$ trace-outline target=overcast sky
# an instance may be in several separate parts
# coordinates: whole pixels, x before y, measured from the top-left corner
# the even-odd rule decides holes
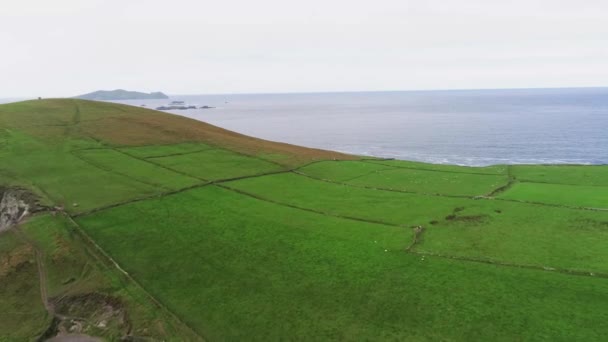
[[[585,86],[608,86],[608,0],[602,0],[368,0],[364,1],[350,0],[170,0],[3,0],[0,9],[0,97],[29,96],[71,96],[99,89],[123,88],[146,91],[160,90],[173,94],[334,91]]]

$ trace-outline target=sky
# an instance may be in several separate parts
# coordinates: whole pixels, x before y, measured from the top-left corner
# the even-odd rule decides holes
[[[3,0],[0,9],[0,98],[27,96],[72,96],[100,89],[123,89],[181,94],[407,90],[608,86],[608,1],[604,0],[373,0],[254,0],[146,0]]]

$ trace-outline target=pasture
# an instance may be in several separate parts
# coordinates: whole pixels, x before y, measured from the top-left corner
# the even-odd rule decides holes
[[[8,186],[28,190],[37,198],[34,212],[18,225],[0,235],[0,340],[24,340],[53,335],[67,320],[60,317],[81,317],[84,333],[112,340],[123,338],[162,340],[452,340],[602,340],[608,332],[608,210],[608,167],[602,166],[501,165],[480,168],[367,158],[259,140],[189,119],[136,107],[80,100],[56,99],[0,105],[0,196]]]

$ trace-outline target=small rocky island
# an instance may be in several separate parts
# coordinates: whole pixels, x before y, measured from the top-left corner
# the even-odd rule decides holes
[[[134,91],[129,91],[121,89],[111,90],[112,91],[101,90],[77,96],[75,98],[91,100],[129,100],[152,99],[168,99],[169,97],[165,94],[161,92],[156,92],[146,93]]]
[[[193,109],[197,109],[196,105],[189,105],[187,104],[183,101],[173,101],[167,105],[158,107],[155,109],[164,111],[169,110],[182,110]],[[204,106],[198,107],[200,109],[211,109],[216,107],[205,105]]]

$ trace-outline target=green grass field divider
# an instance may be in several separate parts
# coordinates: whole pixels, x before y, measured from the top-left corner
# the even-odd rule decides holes
[[[357,176],[342,180],[340,181],[345,182],[349,182],[357,179],[362,178],[375,173],[381,173],[385,171],[391,171],[396,169],[394,168],[391,167],[391,168],[382,169],[378,170],[374,170]]]
[[[64,213],[64,215],[72,226],[74,231],[80,238],[88,248],[96,251],[90,254],[96,257],[102,264],[111,266],[119,271],[122,275],[127,277],[128,280],[129,274],[102,249],[80,226],[74,219],[70,214]]]
[[[112,148],[112,150],[130,157],[147,163],[156,166],[188,177],[197,179],[201,181],[206,181],[208,180],[199,177],[187,174],[178,170],[173,169],[164,165],[156,163],[141,157],[136,156],[120,150],[120,149],[116,148]]]
[[[408,253],[409,252],[415,248],[417,244],[421,241],[425,228],[422,226],[418,226],[414,228],[414,233],[411,244],[405,249]]]
[[[173,153],[165,155],[161,155],[149,156],[145,157],[145,159],[153,159],[158,158],[171,157],[185,155],[194,154],[212,150],[215,148],[208,148],[206,149],[202,149],[194,151],[185,152],[177,153]]]
[[[407,225],[400,225],[387,222],[379,220],[373,220],[355,217],[334,214],[313,209],[294,205],[273,200],[254,194],[219,183],[213,185],[215,185],[224,189],[232,191],[241,195],[247,196],[259,200],[278,205],[300,210],[322,215],[326,216],[355,221],[362,222],[379,225],[401,228],[407,228]]]
[[[596,272],[590,271],[569,269],[527,264],[519,264],[499,261],[488,259],[484,259],[462,256],[457,256],[431,252],[423,252],[411,250],[406,251],[411,254],[423,256],[428,256],[454,260],[478,263],[504,267],[509,267],[542,271],[559,273],[569,275],[582,276],[608,279],[608,273]]]
[[[205,151],[216,150],[221,150],[230,152],[239,155],[264,161],[278,166],[285,167],[285,165],[269,159],[262,158],[256,155],[244,153],[236,150],[232,150],[206,141],[204,143],[210,147],[210,148],[199,150],[201,151],[195,151],[162,156],[146,157],[149,158],[156,158],[173,156],[197,153]],[[142,145],[145,146],[161,146],[174,145],[172,144],[162,144],[158,145]],[[185,141],[184,143],[200,143],[200,141]],[[143,147],[141,146],[133,146],[136,147]]]
[[[124,280],[131,283],[147,297],[153,305],[162,310],[163,312],[186,328],[201,341],[207,340],[203,336],[170,310],[150,293],[136,280],[126,271],[107,253],[95,242],[69,214],[65,213],[65,215],[74,228],[74,232],[80,237],[84,244],[84,245],[93,250],[89,252],[100,262],[105,265],[111,265],[113,269],[116,269]]]
[[[223,179],[212,181],[207,181],[187,187],[156,194],[140,197],[125,201],[119,202],[105,206],[96,208],[75,214],[71,216],[75,218],[92,214],[101,211],[133,203],[156,198],[159,198],[184,192],[186,191],[211,185],[240,180],[244,179],[260,177],[291,172],[291,170],[279,170],[277,171],[273,171],[257,174]]]
[[[364,161],[389,160],[393,160],[391,159],[382,159],[364,158],[360,158],[362,159],[349,160],[331,159],[333,160],[328,159],[324,159],[314,160],[304,164],[292,168],[291,171],[297,171],[301,169],[318,163],[329,162],[334,162],[338,163],[343,162]],[[392,167],[394,166],[389,166]]]
[[[117,147],[107,145],[102,141],[91,136],[88,137],[95,141],[99,144],[106,147],[98,148],[88,148],[91,149],[109,149],[135,159],[142,161],[161,168],[192,178],[200,180],[206,182],[207,180],[194,176],[186,174],[180,171],[172,169],[163,165],[152,162],[143,158],[132,155],[121,150]],[[80,149],[80,151],[86,150],[88,149]]]
[[[234,181],[245,179],[261,177],[272,175],[287,173],[291,172],[291,168],[287,170],[279,170],[266,172],[250,175],[239,176],[230,178],[221,179],[209,182],[211,183],[209,184],[219,184]]]
[[[461,173],[466,174],[483,175],[492,176],[496,176],[500,174],[485,173],[483,172],[470,172],[460,171],[444,170],[440,170],[425,168],[411,167],[405,166],[391,165],[379,162],[373,159],[360,159],[360,161],[373,164],[386,166],[391,167],[398,169],[406,169],[424,171],[436,172],[447,173],[455,173],[459,174]],[[387,160],[393,160],[391,159],[384,159]]]
[[[123,201],[85,211],[71,215],[75,218],[84,216],[105,210],[125,205],[150,199],[158,198],[187,191],[193,189],[206,186],[212,183],[210,182],[204,182],[187,187],[175,190],[168,191],[156,194],[134,198],[129,200]]]
[[[98,163],[94,162],[75,151],[72,151],[71,154],[88,164],[101,170],[119,175],[120,176],[133,180],[142,184],[154,187],[163,189],[168,190],[169,188],[157,183],[146,182],[146,181],[136,178],[124,173],[117,171],[116,170]]]
[[[228,151],[232,153],[246,157],[255,159],[273,164],[282,167],[286,167],[286,165],[280,163],[273,160],[262,158],[256,155],[244,153],[236,150],[231,150],[226,148],[220,147],[215,145],[217,150],[221,150]]]
[[[119,202],[105,206],[100,207],[78,213],[71,215],[75,218],[88,215],[105,210],[133,203],[151,199],[163,197],[210,185],[213,184],[219,184],[243,179],[252,178],[284,173],[293,172],[298,169],[315,163],[321,162],[327,160],[316,160],[318,161],[313,161],[304,165],[288,169],[267,172],[258,174],[242,176],[212,181],[208,181],[204,180],[203,183],[196,184],[188,187],[183,188],[146,196],[139,197],[125,201]],[[114,149],[112,148],[90,148],[94,150],[103,149]],[[132,157],[132,155],[124,153]],[[157,165],[155,162],[151,164]],[[88,149],[80,149],[83,150],[90,150]],[[191,177],[190,175],[185,175]]]
[[[518,179],[519,184],[520,183],[541,184],[561,185],[574,186],[581,186],[581,185],[585,186],[585,184],[575,183],[566,183],[558,182],[560,183],[555,182],[551,182],[538,180],[534,180]],[[608,186],[604,185],[589,185],[587,186],[598,187],[608,187]]]
[[[298,169],[291,171],[295,174],[315,180],[330,183],[346,186],[371,190],[384,191],[401,193],[414,194],[439,197],[456,198],[475,199],[479,199],[479,196],[455,195],[440,194],[432,193],[426,193],[395,189],[374,187],[370,186],[362,185],[358,185],[337,181],[321,178],[315,177],[297,170]]]
[[[363,185],[358,185],[331,180],[312,176],[302,172],[297,168],[291,171],[298,175],[309,178],[314,180],[346,186],[371,190],[394,192],[401,193],[414,194],[428,196],[452,198],[459,198],[479,200],[495,200],[509,202],[514,202],[526,204],[530,204],[574,210],[599,211],[608,211],[608,208],[601,208],[581,207],[546,203],[512,199],[500,198],[485,195],[480,196],[453,195],[430,193],[426,193],[395,189],[375,187]]]
[[[512,169],[511,165],[507,165],[507,170],[508,182],[504,185],[500,187],[499,187],[488,194],[487,193],[486,197],[495,197],[495,196],[508,190],[517,182],[516,178],[514,177],[512,173]]]
[[[540,205],[545,206],[560,208],[574,210],[581,210],[590,211],[603,212],[608,211],[608,208],[596,208],[590,207],[572,206],[560,204],[554,204],[542,202],[530,201],[513,199],[501,198],[483,198],[486,199],[497,200],[499,201],[514,202],[526,204]]]

